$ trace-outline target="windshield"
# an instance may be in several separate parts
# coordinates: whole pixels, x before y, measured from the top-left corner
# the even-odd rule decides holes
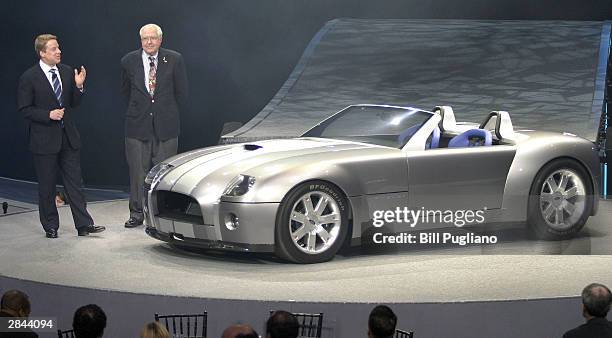
[[[317,125],[305,133],[302,137],[316,137],[349,140],[393,147],[402,148],[408,141],[433,114],[416,108],[366,105],[358,106],[350,106]]]

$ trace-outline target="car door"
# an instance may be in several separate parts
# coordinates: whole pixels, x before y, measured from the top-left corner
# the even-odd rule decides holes
[[[478,210],[488,210],[501,208],[506,179],[516,151],[516,147],[509,145],[495,145],[478,147],[429,149],[421,151],[407,151],[409,189],[408,194],[409,209],[434,212]],[[445,226],[439,222],[429,221],[430,227]]]

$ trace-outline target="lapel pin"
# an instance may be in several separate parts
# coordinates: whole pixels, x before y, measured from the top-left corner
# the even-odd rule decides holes
[[[164,61],[162,62],[167,63],[166,57],[164,55],[163,60]]]

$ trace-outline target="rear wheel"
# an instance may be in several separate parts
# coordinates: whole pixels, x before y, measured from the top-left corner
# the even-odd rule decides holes
[[[314,181],[301,184],[288,193],[282,203],[281,209],[277,217],[275,230],[276,254],[294,263],[315,263],[327,261],[333,258],[342,245],[348,232],[347,202],[340,190],[327,182],[319,181]]]
[[[565,159],[561,159],[550,162],[541,169],[533,183],[530,194],[528,222],[536,236],[543,239],[566,239],[579,232],[587,220],[591,212],[593,194],[588,174],[584,168],[574,161]]]

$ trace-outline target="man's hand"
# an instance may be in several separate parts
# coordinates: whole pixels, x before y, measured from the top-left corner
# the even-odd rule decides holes
[[[81,65],[80,71],[77,71],[77,69],[74,70],[74,77],[76,85],[78,89],[82,89],[83,88],[86,77],[86,70],[83,65],[82,67]]]
[[[49,116],[51,120],[55,120],[58,121],[62,119],[64,115],[64,112],[65,108],[60,108],[62,109],[57,109],[50,111],[50,112]]]

